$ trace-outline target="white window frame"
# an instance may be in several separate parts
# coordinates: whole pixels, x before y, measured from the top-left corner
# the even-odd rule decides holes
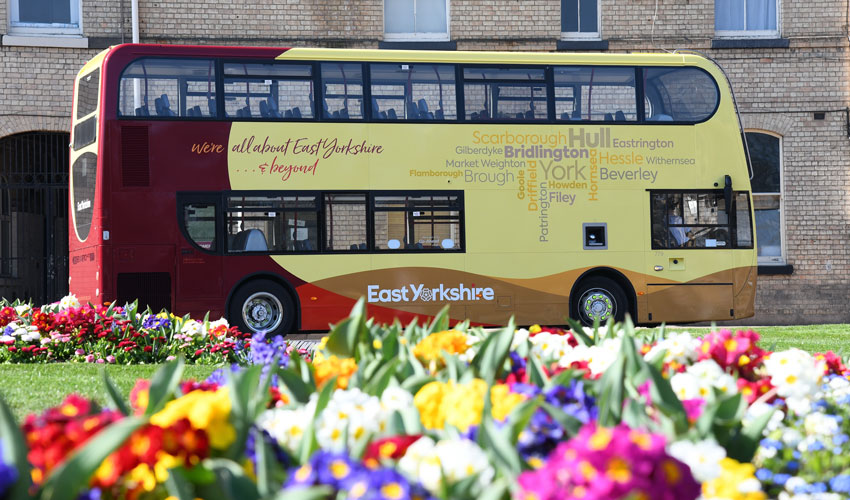
[[[446,24],[446,33],[425,33],[421,32],[405,33],[387,33],[386,5],[386,0],[383,0],[384,35],[384,41],[450,41],[451,16],[449,0],[445,0]],[[415,17],[416,1],[418,0],[414,0],[414,15]]]
[[[776,133],[760,129],[747,129],[744,133],[758,133],[774,137],[779,140],[779,180],[780,192],[766,192],[752,193],[753,199],[753,212],[754,216],[753,225],[753,230],[757,240],[758,237],[755,216],[755,198],[762,196],[766,197],[778,196],[779,200],[779,211],[780,219],[779,223],[780,241],[780,256],[758,256],[758,265],[786,265],[787,261],[786,224],[785,198],[783,194],[785,190],[784,177],[784,156],[783,152],[784,144],[784,140],[782,136]]]
[[[70,3],[71,23],[67,24],[51,23],[31,23],[19,21],[19,3],[28,0],[9,0],[9,34],[14,35],[31,35],[35,36],[52,35],[57,35],[64,36],[73,35],[78,36],[82,34],[82,0],[66,0]]]
[[[596,26],[597,30],[593,32],[561,32],[561,40],[568,41],[595,40],[601,40],[602,5],[600,0],[596,0],[597,6],[597,15]],[[561,3],[561,9],[563,12],[564,5],[562,0]],[[580,14],[578,14],[579,20],[580,23]],[[580,0],[578,3],[580,10]]]
[[[776,30],[721,30],[715,29],[715,38],[742,39],[774,39],[780,37],[781,17],[781,2],[778,0],[772,0],[775,4],[776,20]],[[715,17],[716,15],[716,0],[715,1]],[[737,0],[745,2],[749,0]],[[746,19],[744,24],[746,27]]]

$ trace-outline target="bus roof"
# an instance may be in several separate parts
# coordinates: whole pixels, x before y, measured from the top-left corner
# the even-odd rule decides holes
[[[408,50],[292,48],[279,55],[278,60],[319,60],[352,61],[451,63],[515,64],[581,64],[626,65],[644,64],[651,65],[704,65],[707,58],[691,53],[633,53],[629,54],[583,53],[515,52],[432,51]]]

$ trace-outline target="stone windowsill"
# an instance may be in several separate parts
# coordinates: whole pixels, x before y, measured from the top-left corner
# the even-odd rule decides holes
[[[87,37],[77,36],[43,35],[7,35],[2,36],[0,43],[4,46],[44,47],[73,48],[89,48],[89,42]]]

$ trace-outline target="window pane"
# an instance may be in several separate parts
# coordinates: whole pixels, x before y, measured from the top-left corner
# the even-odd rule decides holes
[[[776,30],[776,0],[746,0],[746,30]]]
[[[704,71],[694,68],[645,68],[645,93],[650,105],[646,107],[647,115],[647,121],[661,121],[700,122],[712,115],[718,104],[719,96],[717,87],[713,79]]]
[[[231,196],[227,202],[227,218],[226,223],[228,239],[228,250],[232,252],[291,252],[316,251],[318,247],[317,212],[315,196],[304,195],[270,197],[258,196]]]
[[[326,225],[325,232],[325,250],[348,251],[367,250],[366,198],[366,194],[326,194],[324,198],[325,220]]]
[[[778,195],[754,195],[754,206],[757,236],[758,257],[781,257],[781,223],[780,200]]]
[[[561,5],[561,28],[562,32],[579,32],[578,15],[578,0],[562,0]]]
[[[93,112],[97,108],[99,92],[99,83],[100,69],[96,69],[79,80],[77,102],[77,109],[76,118],[80,119]]]
[[[212,60],[186,59],[155,59],[139,59],[127,67],[122,74],[119,91],[119,114],[125,116],[154,117],[214,117],[216,113],[215,66]]]
[[[456,94],[454,66],[448,65],[422,64],[411,65],[405,64],[372,64],[370,68],[371,74],[372,109],[373,119],[388,120],[416,119],[425,120],[453,120],[457,118]]]
[[[744,0],[715,0],[715,30],[745,30],[745,25],[746,5]]]
[[[225,64],[224,72],[227,76],[224,81],[225,93],[225,112],[227,117],[263,119],[307,119],[313,117],[313,101],[311,76],[312,66],[274,63],[238,64]]]
[[[598,121],[637,121],[635,75],[635,68],[565,66],[555,68],[555,78],[556,94],[561,97],[560,104],[556,103],[556,115],[560,120],[575,119]]]
[[[597,0],[581,0],[580,3],[579,13],[580,21],[580,31],[584,33],[592,33],[598,31],[597,24],[598,17],[597,16]]]
[[[323,99],[324,117],[331,119],[363,119],[362,99],[363,88],[362,66],[358,64],[324,63],[321,67],[323,90]]]
[[[527,121],[547,119],[547,88],[544,82],[544,73],[542,69],[528,68],[501,69],[496,68],[464,68],[464,92],[466,119],[472,121],[501,120],[518,120]]]
[[[12,0],[18,2],[19,22],[26,23],[53,24],[72,24],[71,0]]]
[[[77,235],[81,241],[85,241],[89,234],[94,211],[93,206],[97,181],[97,155],[88,152],[81,155],[72,165],[71,171],[73,186],[71,207],[73,211],[73,219],[75,223]]]
[[[754,132],[747,132],[746,135],[748,148],[753,169],[752,189],[754,193],[780,193],[780,139],[772,135]]]
[[[415,32],[420,33],[447,33],[446,0],[416,0],[415,18]]]
[[[736,240],[735,242],[736,248],[752,248],[753,242],[753,236],[751,224],[751,219],[748,193],[739,193],[735,195],[736,227]]]
[[[658,193],[651,196],[652,248],[658,249],[671,248],[718,248],[731,247],[728,220],[725,210],[725,203],[722,193]]]
[[[414,0],[384,0],[385,10],[384,14],[385,24],[385,33],[412,33],[415,31],[414,12]]]
[[[188,204],[184,206],[184,222],[187,232],[194,243],[202,248],[215,252],[215,232],[216,210],[214,204]]]
[[[381,250],[461,250],[461,204],[458,196],[453,195],[393,196],[376,196],[374,200],[375,248]]]

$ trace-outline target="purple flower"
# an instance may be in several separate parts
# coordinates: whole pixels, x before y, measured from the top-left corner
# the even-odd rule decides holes
[[[17,470],[12,464],[7,464],[0,459],[0,498],[5,498],[5,495],[9,488],[17,482],[18,474]],[[0,457],[2,457],[3,442],[0,440]]]

